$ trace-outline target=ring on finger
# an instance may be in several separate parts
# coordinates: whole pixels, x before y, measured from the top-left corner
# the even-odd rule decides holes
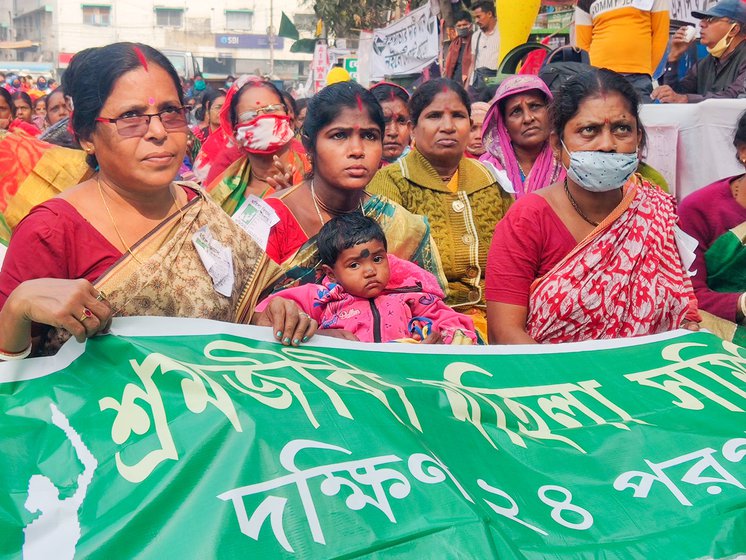
[[[107,297],[104,291],[100,290],[96,298],[96,301],[102,301],[107,299]]]
[[[79,319],[80,322],[84,322],[87,319],[93,316],[93,314],[89,308],[85,307],[83,313]]]
[[[304,312],[299,312],[299,316],[304,317],[309,319],[311,318],[310,315]]]

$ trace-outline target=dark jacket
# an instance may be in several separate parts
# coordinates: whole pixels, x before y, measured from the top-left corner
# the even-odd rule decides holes
[[[690,103],[698,102],[709,99],[737,98],[741,96],[746,96],[746,41],[742,41],[734,50],[726,56],[719,59],[709,55],[696,63],[683,78],[679,79],[678,72],[678,63],[673,63],[667,67],[662,79],[662,83],[670,86],[678,93],[686,94]]]

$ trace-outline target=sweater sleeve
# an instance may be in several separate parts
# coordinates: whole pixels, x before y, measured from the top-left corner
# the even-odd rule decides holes
[[[669,86],[678,93],[687,94],[688,102],[695,102],[692,97],[700,97],[696,95],[697,87],[697,74],[698,68],[702,61],[700,60],[691,67],[683,78],[679,78],[679,61],[670,63],[661,79],[662,83]]]
[[[263,312],[272,300],[279,297],[296,303],[301,310],[306,313],[313,319],[319,322],[323,311],[322,307],[314,304],[318,290],[323,288],[323,286],[312,284],[306,284],[286,289],[271,295],[262,301],[255,308],[256,313]]]
[[[476,344],[477,339],[472,318],[457,312],[445,304],[443,300],[431,294],[426,294],[416,298],[412,298],[409,302],[413,318],[421,317],[429,319],[433,322],[433,328],[441,333],[444,343],[449,344],[452,342],[455,333],[459,330]]]
[[[579,5],[575,7],[575,25],[576,43],[577,47],[587,51],[590,49],[592,34],[592,20],[590,14]]]
[[[718,292],[710,289],[707,284],[707,270],[705,254],[716,238],[715,232],[711,231],[709,220],[698,204],[693,204],[690,199],[685,199],[678,208],[681,229],[697,240],[698,245],[695,251],[695,259],[691,269],[697,273],[690,279],[698,302],[699,308],[712,314],[734,322],[736,321],[737,305],[741,293],[732,293]]]
[[[668,44],[669,38],[670,17],[667,0],[655,0],[651,15],[652,42],[651,61],[651,70],[653,73],[660,63],[665,53]]]

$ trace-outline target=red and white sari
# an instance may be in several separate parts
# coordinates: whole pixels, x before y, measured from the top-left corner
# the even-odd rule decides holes
[[[637,336],[677,329],[685,319],[699,321],[696,299],[690,279],[682,263],[675,237],[674,227],[677,221],[674,198],[634,174],[624,187],[624,197],[619,206],[544,277],[537,279],[531,286],[527,331],[538,343],[554,343]]]

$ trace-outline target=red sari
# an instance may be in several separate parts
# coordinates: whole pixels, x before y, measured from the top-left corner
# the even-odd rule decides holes
[[[682,263],[674,233],[677,218],[674,199],[638,176],[633,176],[624,187],[624,198],[618,207],[548,273],[534,282],[531,287],[527,333],[539,343],[555,343],[637,336],[662,332],[678,328],[685,319],[699,321],[696,299],[689,276]]]

